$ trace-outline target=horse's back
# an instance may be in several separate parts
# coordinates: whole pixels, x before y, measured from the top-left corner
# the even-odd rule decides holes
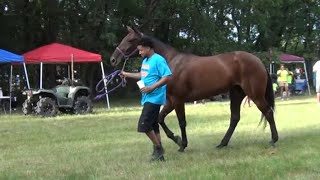
[[[235,52],[230,52],[216,55],[212,56],[204,56],[186,55],[182,56],[184,62],[180,62],[180,71],[185,71],[189,72],[192,76],[196,73],[200,72],[202,74],[207,73],[211,75],[229,76],[231,78],[238,79],[241,75],[249,73],[254,74],[258,71],[265,71],[265,67],[259,58],[252,54],[244,51],[233,51]]]
[[[242,87],[248,86],[248,82],[257,81],[257,77],[263,84],[266,80],[263,76],[267,75],[265,73],[261,76],[262,72],[266,72],[264,66],[259,58],[250,53],[242,51],[236,51],[210,56],[198,56],[190,54],[179,54],[174,61],[171,61],[169,65],[173,73],[173,83],[170,83],[170,92],[180,92],[180,95],[190,97],[187,99],[197,99],[197,97],[202,98],[226,92],[234,85],[239,85]]]

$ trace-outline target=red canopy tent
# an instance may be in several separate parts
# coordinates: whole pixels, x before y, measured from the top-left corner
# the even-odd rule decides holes
[[[61,63],[72,62],[72,54],[73,56],[73,61],[76,62],[101,62],[102,60],[101,55],[82,50],[69,46],[57,43],[51,43],[53,44],[46,45],[33,50],[28,52],[24,54],[23,55],[26,63]]]
[[[284,54],[285,53],[281,54],[279,58],[282,63],[303,63],[305,62],[303,57],[295,56],[296,55]]]
[[[303,57],[301,57],[289,54],[282,53],[279,58],[281,63],[303,63],[304,65],[304,69],[306,74],[306,78],[309,94],[310,95],[311,95],[309,83],[308,78],[308,73],[306,67],[305,61]]]
[[[23,54],[24,60],[25,58],[25,63],[29,64],[32,63],[40,63],[40,89],[42,89],[42,75],[43,63],[52,63],[56,64],[63,63],[71,63],[72,75],[72,79],[74,79],[73,76],[73,64],[74,62],[79,63],[92,63],[90,62],[96,63],[100,62],[101,66],[102,75],[103,77],[105,76],[102,59],[100,54],[97,54],[82,50],[69,46],[57,43],[51,43],[53,44],[46,45],[33,50]],[[109,99],[107,94],[106,96],[108,105],[108,109],[109,107]],[[107,93],[107,89],[105,89],[106,91]]]

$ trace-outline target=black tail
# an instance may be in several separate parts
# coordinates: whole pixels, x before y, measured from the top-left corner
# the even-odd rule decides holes
[[[267,84],[266,90],[265,97],[269,105],[272,109],[274,112],[275,106],[275,98],[273,89],[273,85],[271,77],[269,73],[267,72],[268,79]]]
[[[273,89],[273,85],[272,80],[270,75],[267,70],[267,75],[268,77],[266,89],[265,95],[265,99],[267,100],[269,107],[271,107],[274,112],[275,108],[275,98]],[[263,119],[265,119],[263,114],[262,113],[261,118],[259,125],[260,125]],[[264,123],[264,129],[266,126],[266,120]]]

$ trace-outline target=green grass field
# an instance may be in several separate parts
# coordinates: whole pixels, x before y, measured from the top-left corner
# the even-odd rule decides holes
[[[276,150],[269,147],[270,131],[268,125],[264,131],[262,126],[258,127],[260,114],[256,107],[242,107],[241,120],[227,148],[219,149],[214,148],[219,144],[229,125],[229,102],[218,102],[196,105],[190,104],[186,105],[187,123],[187,132],[189,140],[189,146],[184,153],[177,152],[178,148],[174,143],[163,135],[163,144],[166,151],[166,162],[149,162],[152,147],[145,135],[136,132],[136,126],[141,110],[139,103],[126,103],[126,107],[116,103],[111,110],[99,108],[93,114],[80,116],[62,115],[52,118],[41,118],[33,116],[13,115],[0,115],[0,179],[114,179],[238,179],[291,179],[320,179],[320,107],[315,102],[315,98],[300,98],[287,101],[276,101],[276,121],[279,134],[279,139]],[[166,121],[176,134],[181,134],[174,112],[167,117]]]

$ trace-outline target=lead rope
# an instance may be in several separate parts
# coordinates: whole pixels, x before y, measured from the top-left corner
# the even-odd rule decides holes
[[[124,70],[126,63],[129,58],[127,55],[125,58],[125,60],[121,70],[117,70],[107,76],[106,76],[99,81],[96,86],[96,92],[100,93],[106,89],[106,88],[112,80]],[[106,92],[101,94],[98,94],[94,99],[96,100],[101,98],[107,94],[111,93],[112,92],[121,86],[124,87],[126,86],[126,79],[124,77],[120,76],[121,77],[121,81],[117,86]],[[104,81],[105,79],[107,82],[105,86],[103,88],[99,89],[100,83],[101,85]]]

